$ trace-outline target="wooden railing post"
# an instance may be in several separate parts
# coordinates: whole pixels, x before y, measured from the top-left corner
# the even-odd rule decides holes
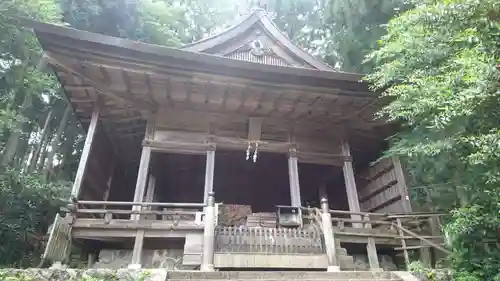
[[[407,268],[410,262],[408,252],[405,237],[404,239],[405,234],[402,230],[402,223],[400,218],[397,218],[396,221],[397,221],[398,231],[401,241],[401,246],[402,244],[403,252],[406,266]]]
[[[215,212],[214,191],[209,191],[207,201],[207,206],[205,207],[204,228],[203,246],[202,259],[202,263],[200,269],[202,271],[214,271],[214,255],[215,233]]]
[[[368,259],[371,271],[382,271],[381,267],[380,269],[379,263],[375,240],[372,236],[367,239],[367,247],[366,245]],[[370,228],[371,230],[371,225],[370,218],[368,214],[367,213],[364,217],[365,224],[365,228]]]
[[[332,272],[341,271],[337,260],[337,256],[335,244],[335,240],[333,231],[332,220],[331,215],[329,209],[328,200],[325,198],[321,198],[321,210],[322,226],[325,244],[326,252],[328,260],[328,266],[327,271]]]

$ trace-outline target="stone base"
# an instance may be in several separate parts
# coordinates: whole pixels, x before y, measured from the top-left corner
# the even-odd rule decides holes
[[[328,266],[327,271],[328,272],[340,272],[340,267],[338,266]]]
[[[155,269],[153,268],[173,270],[182,265],[183,249],[174,249],[152,250],[143,250],[141,260],[141,264],[131,264],[132,260],[132,250],[124,250],[102,249],[99,254],[99,260],[91,267],[96,269],[101,268],[117,269],[124,268],[134,269],[149,268]]]
[[[128,267],[128,269],[137,270],[141,269],[142,265],[141,267],[141,264],[132,264],[128,265],[127,269]]]
[[[211,272],[215,271],[214,266],[213,264],[209,264],[207,265],[201,265],[200,270],[200,271],[207,272]]]

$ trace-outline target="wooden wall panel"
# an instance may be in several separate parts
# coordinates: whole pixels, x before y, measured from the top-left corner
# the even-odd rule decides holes
[[[386,158],[358,174],[357,178],[358,192],[362,212],[363,211],[370,212],[393,213],[402,213],[411,212],[411,207],[409,199],[407,195],[406,186],[399,162],[400,161],[393,161],[393,158]]]

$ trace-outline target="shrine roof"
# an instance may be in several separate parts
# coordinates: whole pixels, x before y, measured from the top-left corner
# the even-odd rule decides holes
[[[335,71],[294,46],[276,27],[262,11],[255,11],[236,26],[219,34],[179,49],[97,34],[62,26],[25,20],[25,26],[32,27],[44,51],[44,59],[52,69],[63,87],[79,119],[86,128],[96,101],[102,102],[102,121],[112,140],[125,152],[131,147],[139,147],[144,135],[146,119],[159,108],[166,108],[185,111],[232,114],[260,117],[286,118],[288,122],[305,122],[304,128],[320,127],[324,131],[333,126],[346,126],[359,129],[361,133],[378,134],[380,122],[373,120],[373,113],[382,106],[377,93],[370,91],[367,84],[361,81],[362,75]],[[263,47],[269,46],[274,57],[256,61],[249,60],[254,44],[248,49],[248,42],[254,42],[256,33]],[[134,155],[131,159],[136,159],[141,155]]]
[[[184,50],[217,55],[264,64],[308,68],[327,71],[334,71],[331,67],[312,56],[297,46],[283,33],[279,29],[265,11],[261,9],[256,9],[251,13],[236,24],[226,30],[215,35],[187,45],[182,48]]]

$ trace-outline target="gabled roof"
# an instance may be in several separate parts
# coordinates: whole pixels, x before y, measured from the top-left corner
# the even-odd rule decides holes
[[[331,67],[316,59],[296,45],[284,34],[277,27],[264,10],[260,9],[256,9],[252,13],[230,28],[218,34],[185,46],[182,50],[211,54],[259,63],[283,66],[306,68],[328,71],[334,71]]]

